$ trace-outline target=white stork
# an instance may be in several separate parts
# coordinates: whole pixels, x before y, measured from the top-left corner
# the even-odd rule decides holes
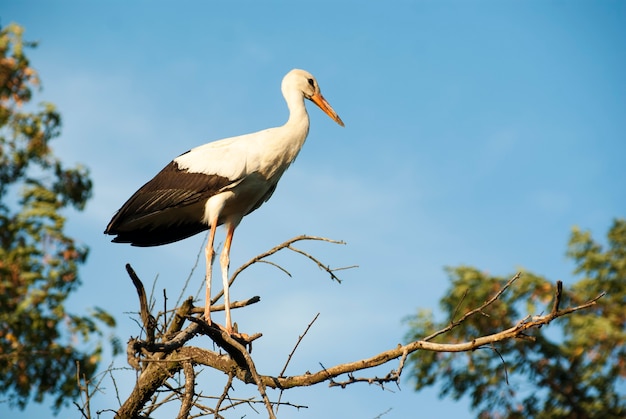
[[[113,217],[104,233],[116,236],[112,242],[129,243],[134,246],[156,246],[171,243],[210,229],[208,241],[205,251],[206,261],[206,293],[205,320],[210,326],[211,282],[215,232],[218,225],[225,224],[226,236],[220,259],[224,291],[226,332],[232,334],[228,280],[229,254],[234,231],[244,216],[255,210],[271,197],[281,176],[297,156],[306,139],[309,128],[309,119],[304,102],[305,98],[311,100],[340,125],[344,126],[343,122],[322,95],[316,80],[311,74],[303,70],[293,69],[283,78],[281,88],[289,110],[289,119],[283,126],[272,128],[249,134],[215,141],[195,148],[175,158],[152,179],[135,192]]]

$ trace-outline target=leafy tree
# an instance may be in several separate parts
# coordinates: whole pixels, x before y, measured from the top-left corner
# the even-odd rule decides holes
[[[563,317],[550,328],[534,329],[528,333],[528,339],[509,340],[462,355],[421,351],[413,353],[409,359],[416,390],[436,384],[441,386],[440,395],[457,399],[467,394],[479,418],[626,418],[626,398],[624,383],[626,373],[626,220],[615,220],[609,232],[606,248],[592,239],[590,233],[573,229],[567,254],[577,264],[574,273],[580,277],[564,294],[564,301],[573,304],[590,299],[602,292],[607,293],[590,309]],[[483,313],[472,316],[445,336],[446,341],[453,339],[464,341],[491,331],[513,326],[527,314],[540,313],[551,300],[553,284],[543,277],[526,271],[521,279]],[[478,306],[505,283],[505,278],[490,275],[472,267],[462,266],[448,269],[452,288],[440,302],[443,314],[454,321],[469,308]],[[436,322],[432,313],[421,311],[409,319],[410,329],[408,340],[420,339],[448,322]]]
[[[96,369],[102,349],[100,323],[113,327],[115,321],[103,310],[96,308],[87,317],[67,312],[65,305],[68,296],[79,287],[78,266],[86,261],[89,249],[64,233],[65,218],[60,212],[69,206],[82,211],[91,194],[92,184],[87,169],[80,166],[68,169],[54,153],[48,143],[60,134],[61,116],[50,102],[37,106],[29,105],[33,90],[39,86],[39,79],[23,50],[37,45],[22,41],[23,28],[14,23],[0,29],[0,394],[7,396],[10,405],[24,408],[30,399],[41,402],[46,395],[53,396],[55,409],[77,393],[76,374],[77,362],[83,375],[91,376]],[[87,345],[90,349],[76,349]]]

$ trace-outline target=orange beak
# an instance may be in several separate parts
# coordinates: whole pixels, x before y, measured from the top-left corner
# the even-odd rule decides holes
[[[316,93],[309,99],[313,102],[323,111],[331,118],[341,126],[344,127],[344,123],[338,115],[331,106],[321,94],[322,93]]]

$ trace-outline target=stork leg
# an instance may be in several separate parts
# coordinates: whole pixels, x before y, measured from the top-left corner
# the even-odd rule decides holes
[[[227,229],[224,246],[220,258],[220,262],[222,274],[224,298],[225,310],[225,323],[226,331],[231,335],[233,331],[230,312],[229,282],[228,270],[230,261],[229,257],[230,249],[236,224],[234,223],[228,223],[226,227]]]
[[[208,325],[212,324],[210,316],[211,306],[211,288],[212,270],[212,266],[215,254],[214,249],[214,244],[215,232],[217,228],[217,218],[211,222],[210,231],[208,241],[205,249],[206,267],[206,274],[205,279],[206,283],[205,296],[205,311],[204,316],[206,321]]]

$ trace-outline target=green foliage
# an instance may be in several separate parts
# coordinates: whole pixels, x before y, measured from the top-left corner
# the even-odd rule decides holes
[[[90,376],[96,371],[102,349],[100,323],[113,327],[114,319],[98,308],[92,316],[77,316],[66,311],[65,304],[68,297],[79,286],[78,267],[87,259],[88,249],[64,234],[65,218],[60,211],[69,206],[82,210],[91,195],[92,184],[87,170],[83,167],[67,168],[53,153],[48,143],[60,134],[61,118],[52,103],[41,104],[36,111],[27,112],[22,108],[31,100],[33,88],[39,86],[39,80],[24,53],[24,47],[35,46],[22,41],[22,28],[14,23],[0,30],[0,393],[7,396],[11,405],[23,408],[31,398],[40,403],[47,394],[54,397],[54,407],[58,409],[66,400],[77,394],[76,363],[80,364],[81,373]],[[87,345],[89,349],[76,349]]]
[[[573,230],[567,253],[576,263],[575,273],[581,278],[566,291],[562,305],[576,305],[592,299],[605,290],[606,294],[593,308],[560,318],[548,328],[531,331],[535,341],[525,340],[510,341],[462,355],[420,351],[412,355],[409,361],[416,390],[436,384],[441,386],[440,395],[458,398],[468,395],[478,418],[626,418],[626,395],[624,391],[626,370],[626,220],[616,220],[609,231],[607,249],[593,240],[590,233]],[[482,314],[476,314],[446,335],[437,337],[438,341],[460,342],[511,327],[527,315],[539,314],[550,311],[555,285],[543,277],[525,271],[519,280]],[[497,277],[467,266],[448,269],[452,287],[441,301],[441,309],[448,320],[457,319],[466,312],[479,306],[497,292],[510,277]],[[448,322],[436,322],[432,313],[421,311],[409,319],[410,330],[407,339],[418,340],[446,326]]]

